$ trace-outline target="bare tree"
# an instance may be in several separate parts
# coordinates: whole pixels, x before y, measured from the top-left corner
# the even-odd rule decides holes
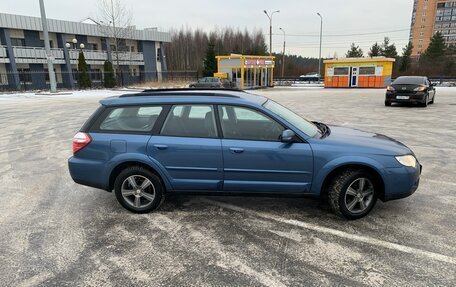
[[[107,37],[107,45],[112,45],[113,48],[111,52],[114,54],[116,69],[120,72],[120,60],[127,60],[122,58],[122,52],[126,52],[129,48],[126,44],[127,39],[132,38],[133,34],[135,30],[131,23],[132,23],[132,14],[130,9],[127,9],[126,5],[120,0],[98,0],[98,18],[100,22],[99,29],[100,27],[102,33]]]

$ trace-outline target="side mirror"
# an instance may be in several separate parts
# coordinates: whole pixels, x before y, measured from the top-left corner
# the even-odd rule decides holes
[[[296,134],[291,130],[288,129],[283,131],[280,137],[281,142],[286,143],[292,143],[294,139]]]

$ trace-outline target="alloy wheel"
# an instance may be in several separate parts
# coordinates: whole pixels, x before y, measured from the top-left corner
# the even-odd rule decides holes
[[[138,208],[143,208],[151,205],[155,198],[155,188],[151,181],[145,177],[141,175],[133,175],[126,178],[123,182],[121,186],[121,193],[126,202],[133,207]]]
[[[374,186],[370,179],[366,178],[358,178],[353,181],[349,186],[345,194],[344,202],[346,207],[350,212],[355,213],[361,213],[368,209],[370,205],[374,199]]]

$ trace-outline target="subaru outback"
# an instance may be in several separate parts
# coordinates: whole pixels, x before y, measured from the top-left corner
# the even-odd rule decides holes
[[[215,194],[256,194],[314,196],[327,200],[332,210],[337,214],[349,219],[361,218],[370,212],[377,200],[387,201],[406,197],[414,193],[418,186],[421,172],[421,166],[412,151],[400,142],[384,135],[309,121],[268,98],[234,90],[181,89],[177,90],[158,90],[107,98],[100,101],[101,105],[73,138],[73,155],[69,160],[69,170],[72,178],[77,183],[114,192],[119,203],[128,210],[138,213],[149,212],[159,207],[166,194],[192,192],[199,192]]]

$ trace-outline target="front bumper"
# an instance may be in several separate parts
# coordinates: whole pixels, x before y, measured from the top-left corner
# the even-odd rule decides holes
[[[407,103],[424,103],[426,100],[426,93],[422,92],[410,93],[395,93],[387,92],[386,95],[385,100],[386,102]],[[404,96],[409,98],[405,99],[397,98],[398,96],[400,97]]]
[[[385,169],[386,175],[385,188],[384,201],[399,199],[407,197],[413,194],[417,189],[419,185],[421,172],[422,172],[422,165],[417,162],[417,167],[409,167],[389,168]]]

